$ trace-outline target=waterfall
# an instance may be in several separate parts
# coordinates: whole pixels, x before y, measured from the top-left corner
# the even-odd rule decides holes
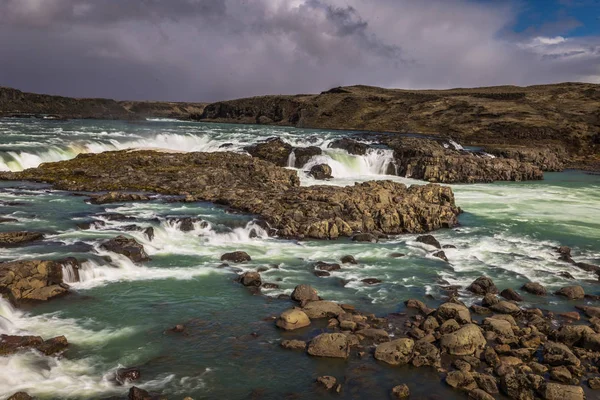
[[[288,157],[287,166],[287,167],[294,168],[295,168],[296,160],[296,156],[294,150],[292,150]]]
[[[13,329],[13,322],[15,314],[15,310],[12,306],[8,301],[1,297],[0,298],[0,333],[10,333]]]
[[[314,166],[320,164],[328,164],[332,169],[332,174],[334,178],[344,178],[360,176],[387,175],[388,168],[394,161],[394,153],[392,149],[374,148],[370,148],[365,155],[353,155],[341,149],[325,149],[322,155],[314,156],[303,166],[303,170],[309,170]]]

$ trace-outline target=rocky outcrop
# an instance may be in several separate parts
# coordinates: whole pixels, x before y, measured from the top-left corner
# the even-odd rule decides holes
[[[151,260],[150,258],[146,253],[144,247],[134,239],[125,237],[120,235],[101,244],[100,246],[102,249],[123,255],[134,262],[138,263]]]
[[[14,302],[27,301],[44,301],[67,294],[70,288],[63,281],[63,266],[68,264],[76,269],[78,265],[77,261],[73,259],[69,259],[64,261],[52,261],[34,260],[7,262],[0,263],[0,293],[8,297]]]
[[[270,162],[278,166],[283,167],[287,166],[290,155],[294,148],[289,144],[278,138],[270,138],[263,142],[248,146],[243,149],[252,156]]]
[[[355,232],[378,232],[386,234],[419,233],[455,226],[459,210],[455,205],[452,189],[436,185],[409,186],[389,181],[366,182],[347,187],[322,186],[300,187],[296,172],[277,167],[272,164],[239,154],[229,153],[183,153],[171,154],[148,151],[128,152],[123,151],[80,155],[73,160],[43,164],[36,168],[17,173],[1,173],[0,178],[51,182],[56,188],[77,191],[111,191],[118,190],[155,192],[160,194],[183,195],[198,201],[210,201],[259,216],[277,230],[280,236],[300,238],[335,239],[341,236],[350,236]]]
[[[4,232],[0,233],[0,247],[7,247],[18,246],[24,244],[44,239],[44,234],[37,232],[27,232],[21,231],[19,232]]]
[[[497,157],[512,159],[532,164],[538,167],[543,171],[562,171],[565,167],[565,161],[567,154],[564,148],[559,146],[549,147],[541,147],[533,148],[522,146],[494,146],[485,148],[486,152]]]
[[[0,356],[5,356],[13,354],[23,350],[31,349],[35,349],[48,356],[57,355],[65,351],[68,346],[67,339],[63,336],[56,337],[45,341],[40,336],[22,336],[4,335],[0,335]]]

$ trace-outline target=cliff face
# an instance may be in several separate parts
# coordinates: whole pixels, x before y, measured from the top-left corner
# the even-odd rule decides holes
[[[0,117],[9,116],[51,115],[62,118],[74,119],[78,118],[87,119],[139,119],[151,117],[178,118],[187,119],[190,115],[202,113],[204,107],[204,103],[185,103],[118,101],[107,99],[80,99],[23,92],[15,89],[0,87]]]
[[[402,132],[413,132],[452,137],[464,144],[485,146],[496,151],[515,152],[534,147],[549,148],[554,154],[568,154],[574,160],[600,154],[600,85],[573,83],[524,87],[505,86],[482,88],[442,90],[404,90],[357,86],[337,88],[315,95],[279,96],[267,96],[220,102],[207,105],[198,120],[216,122],[255,123],[315,128]]]

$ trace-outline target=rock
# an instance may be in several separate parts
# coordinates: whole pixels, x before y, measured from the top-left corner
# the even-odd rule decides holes
[[[307,302],[320,300],[317,291],[309,285],[303,285],[305,284],[296,286],[294,290],[291,295],[291,299],[302,304]]]
[[[105,221],[98,220],[94,220],[92,221],[85,222],[79,223],[76,225],[79,229],[84,230],[95,229],[99,229],[107,225]]]
[[[360,233],[362,234],[357,234],[352,237],[352,241],[357,242],[362,242],[377,243],[379,239],[375,235],[367,233]]]
[[[367,279],[362,279],[361,282],[362,282],[369,285],[373,285],[377,284],[382,283],[382,281],[378,279],[374,278],[365,278]]]
[[[552,366],[569,365],[579,366],[580,362],[578,358],[574,355],[568,347],[562,344],[554,342],[545,342],[543,352],[543,357],[544,363],[548,364]]]
[[[564,366],[559,366],[551,369],[550,374],[550,378],[553,380],[563,383],[570,384],[573,378],[573,377],[568,369]]]
[[[252,271],[251,271],[243,273],[239,279],[239,280],[242,285],[248,287],[260,287],[262,283],[261,277],[259,273]]]
[[[129,391],[128,394],[128,400],[152,400],[152,396],[146,391],[142,389],[132,386]]]
[[[454,332],[443,335],[440,340],[440,347],[442,351],[452,355],[472,355],[485,347],[486,341],[479,327],[473,324],[468,324]]]
[[[582,325],[567,325],[561,327],[554,332],[554,339],[558,342],[562,343],[568,346],[575,346],[573,345],[583,346],[582,342],[584,337],[595,334],[594,330],[588,326]]]
[[[409,388],[406,384],[402,384],[402,385],[395,386],[392,390],[392,397],[395,399],[404,399],[409,397],[410,396],[410,392]]]
[[[343,264],[358,264],[358,263],[354,257],[350,255],[345,255],[347,256],[343,256],[340,260],[342,263]]]
[[[423,243],[436,248],[438,249],[442,248],[438,240],[432,235],[421,235],[423,236],[418,236],[416,239],[417,242]]]
[[[482,276],[476,279],[471,285],[467,287],[467,290],[480,295],[484,295],[489,293],[494,294],[498,294],[498,289],[490,278]]]
[[[537,375],[532,375],[518,374],[511,372],[501,377],[500,384],[503,393],[511,399],[522,400],[535,400],[535,392],[534,383],[531,378]]]
[[[35,399],[25,392],[17,392],[10,396],[7,400],[32,400]]]
[[[430,343],[421,340],[416,342],[413,351],[413,357],[411,362],[413,366],[417,367],[428,366],[439,368],[441,367],[441,358],[440,353],[436,346]]]
[[[338,380],[334,377],[330,376],[321,376],[316,379],[316,382],[320,384],[327,390],[331,390],[336,387],[337,381]]]
[[[597,352],[600,351],[600,333],[595,333],[593,334],[588,334],[583,336],[583,340],[582,344],[583,348]]]
[[[493,376],[485,374],[477,373],[472,373],[473,377],[479,388],[490,394],[494,394],[499,393],[496,380]]]
[[[144,247],[134,239],[133,239],[120,235],[115,238],[106,241],[100,245],[102,249],[126,256],[129,259],[137,263],[151,260],[150,258],[146,253]]]
[[[521,312],[520,308],[516,305],[507,301],[499,301],[498,303],[491,306],[489,308],[494,311],[503,314],[517,315],[521,313]]]
[[[0,233],[0,247],[7,247],[18,246],[24,244],[44,239],[44,234],[37,232],[30,232],[20,231],[18,232],[4,232]]]
[[[294,154],[295,158],[295,168],[301,168],[310,161],[311,158],[322,154],[321,148],[314,146],[310,146],[308,147],[297,147],[293,149]]]
[[[588,381],[588,385],[591,389],[596,390],[600,390],[600,378],[596,377],[594,378],[590,378]]]
[[[141,373],[138,368],[132,367],[134,368],[122,368],[118,369],[115,375],[116,381],[121,385],[132,382],[137,380],[141,377]]]
[[[434,331],[439,328],[439,324],[437,320],[432,316],[428,316],[423,322],[421,325],[421,327],[424,331],[429,332]]]
[[[0,263],[0,294],[5,294],[12,300],[16,302],[23,301],[44,301],[61,296],[69,293],[68,286],[63,283],[63,267],[68,266],[73,269],[75,276],[77,273],[79,264],[74,258],[61,261],[53,261],[33,260],[6,262]]]
[[[500,297],[501,296],[508,300],[520,302],[524,300],[523,299],[515,290],[508,288],[509,289],[505,289],[500,293]]]
[[[498,297],[495,294],[487,293],[482,300],[482,305],[485,307],[489,307],[496,304],[500,301]]]
[[[285,349],[296,350],[305,350],[307,345],[306,342],[298,340],[285,340],[281,342],[281,347]]]
[[[276,321],[276,325],[280,328],[286,330],[293,330],[305,327],[310,325],[310,320],[308,316],[302,310],[296,309],[290,309],[283,312]]]
[[[449,261],[444,251],[439,251],[434,253],[433,252],[432,256],[435,257],[439,258],[447,262],[449,262]]]
[[[252,260],[250,256],[245,252],[241,251],[234,251],[236,252],[227,253],[222,255],[220,259],[221,261],[237,263],[243,263],[248,262]]]
[[[336,148],[346,150],[349,154],[358,155],[365,155],[370,147],[368,144],[358,142],[352,139],[346,138],[340,138],[342,139],[337,139],[330,143],[328,147],[332,148]]]
[[[390,253],[388,256],[388,257],[393,258],[400,258],[405,256],[405,254],[404,253],[394,252],[395,253]]]
[[[251,156],[270,162],[281,167],[286,167],[288,164],[289,157],[293,150],[293,147],[289,144],[278,138],[273,137],[268,139],[263,142],[248,146],[244,148]]]
[[[374,342],[384,342],[389,340],[389,334],[383,329],[368,328],[366,329],[362,329],[356,332],[356,335],[362,339],[360,340],[368,339]]]
[[[414,299],[410,299],[404,302],[407,308],[413,308],[418,310],[425,315],[427,315],[431,314],[435,310],[428,307],[422,302],[418,300]]]
[[[375,359],[385,362],[391,365],[404,365],[409,363],[413,355],[414,342],[412,339],[402,338],[392,341],[379,344],[376,348],[374,355]]]
[[[552,383],[548,382],[542,386],[539,392],[541,396],[544,400],[584,400],[585,398],[584,392],[582,387],[578,386],[562,385],[563,384]]]
[[[311,319],[327,318],[336,317],[344,313],[344,310],[336,303],[329,301],[324,301],[320,300],[318,301],[312,301],[305,305],[303,309],[307,316]]]
[[[468,395],[469,399],[480,400],[494,400],[494,397],[483,390],[481,389],[476,389],[471,391],[470,391]]]
[[[315,268],[318,270],[330,272],[338,270],[342,269],[341,268],[339,264],[331,263],[327,263],[319,261],[315,264]]]
[[[147,196],[142,194],[138,194],[118,192],[110,192],[103,195],[95,196],[90,199],[90,203],[95,204],[102,204],[115,203],[126,202],[147,201],[152,200]]]
[[[528,282],[522,286],[522,289],[529,293],[540,296],[543,296],[547,294],[547,292],[546,288],[542,285],[538,283],[534,282]]]
[[[308,347],[308,354],[314,356],[322,357],[345,358],[349,356],[350,349],[346,335],[339,333],[323,333],[312,339]]]
[[[26,349],[35,349],[48,356],[57,355],[65,351],[68,346],[68,342],[64,336],[57,337],[44,341],[40,336],[24,336],[6,335],[2,334],[0,337],[0,356],[5,356],[13,354]]]
[[[313,274],[318,277],[327,277],[331,275],[330,273],[325,271],[321,271],[317,270],[318,271],[313,271]]]
[[[460,329],[460,325],[453,319],[449,319],[442,323],[439,330],[441,334],[445,334],[454,332]]]
[[[438,320],[442,323],[450,319],[453,319],[458,322],[462,324],[471,323],[471,316],[469,310],[464,306],[459,304],[449,303],[445,303],[439,306],[435,315]]]
[[[570,300],[575,300],[582,299],[586,296],[585,295],[584,289],[580,286],[567,286],[569,287],[564,287],[555,292],[556,295],[563,296]]]
[[[576,308],[584,312],[588,317],[593,318],[593,317],[600,318],[600,307],[582,306],[576,306]]]
[[[275,166],[270,163],[238,153],[226,152],[200,153],[163,153],[152,151],[115,151],[95,154],[87,154],[59,163],[46,163],[39,167],[16,173],[2,173],[2,177],[9,180],[34,180],[51,183],[55,189],[81,191],[101,191],[118,187],[122,190],[156,192],[166,195],[181,195],[186,192],[197,201],[208,201],[222,205],[236,211],[254,215],[261,220],[267,221],[280,237],[300,239],[335,239],[341,237],[351,237],[354,232],[385,234],[420,233],[457,226],[459,211],[451,188],[432,184],[407,186],[398,182],[386,181],[371,181],[343,187],[327,186],[314,186],[300,187],[298,172]]]
[[[180,231],[185,232],[190,232],[195,230],[194,223],[202,221],[198,218],[186,217],[178,217],[176,218],[167,218],[167,221],[177,226]],[[209,225],[203,220],[202,224],[206,224],[205,227]]]
[[[471,391],[477,389],[477,385],[473,377],[469,372],[457,371],[452,371],[447,374],[445,381],[448,385],[456,389],[467,391]]]
[[[169,330],[170,332],[177,333],[181,333],[185,331],[185,326],[181,324],[178,324],[176,325],[170,329]]]
[[[314,179],[321,180],[331,179],[334,177],[330,174],[332,174],[332,170],[330,166],[326,164],[319,164],[312,167],[309,172],[309,176],[313,177]]]
[[[493,331],[497,334],[506,338],[513,338],[514,334],[511,323],[507,321],[503,320],[490,318],[486,318],[483,323],[484,329]]]
[[[263,283],[262,286],[263,289],[277,289],[281,287],[277,284],[273,283],[270,283],[266,282],[268,283]]]

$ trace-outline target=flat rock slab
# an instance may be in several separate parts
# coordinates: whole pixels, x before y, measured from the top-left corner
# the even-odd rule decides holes
[[[0,173],[0,179],[15,180],[31,180],[51,183],[57,189],[76,191],[121,191],[154,193],[186,196],[186,201],[208,201],[260,216],[278,230],[280,237],[334,239],[343,236],[349,237],[355,232],[380,232],[386,234],[421,233],[457,225],[459,210],[456,206],[451,188],[432,184],[410,187],[393,181],[372,181],[345,187],[321,186],[301,187],[297,173],[262,160],[235,153],[162,153],[150,151],[119,151],[96,154],[83,154],[71,160],[54,163],[44,163],[37,168],[15,173]]]

